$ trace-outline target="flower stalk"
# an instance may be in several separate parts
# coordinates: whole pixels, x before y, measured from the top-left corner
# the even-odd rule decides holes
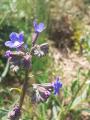
[[[40,58],[41,57],[45,56],[48,52],[48,47],[49,49],[48,43],[44,43],[39,45],[39,44],[36,43],[37,39],[40,34],[45,28],[44,23],[39,23],[38,25],[36,21],[33,22],[34,29],[34,33],[32,35],[32,46],[30,50],[28,50],[29,48],[24,46],[27,45],[24,42],[24,36],[23,32],[18,33],[14,32],[12,32],[9,36],[10,40],[5,42],[5,46],[9,47],[11,49],[7,51],[6,50],[5,57],[7,57],[8,58],[10,63],[10,67],[13,72],[16,72],[21,68],[25,70],[25,77],[24,82],[22,87],[22,91],[20,96],[19,105],[15,105],[9,113],[8,116],[9,120],[19,120],[19,119],[21,115],[22,106],[24,102],[25,94],[26,96],[26,94],[28,90],[31,95],[31,99],[32,103],[38,103],[47,101],[47,100],[52,93],[53,91],[54,95],[60,94],[59,93],[59,91],[62,86],[62,82],[61,84],[60,80],[58,76],[55,81],[51,83],[37,84],[30,84],[32,89],[32,91],[29,91],[28,84],[29,77],[28,76],[29,72],[32,68],[32,56],[36,56]]]
[[[25,73],[25,78],[22,89],[22,93],[21,93],[19,105],[20,109],[22,109],[22,107],[24,100],[25,94],[27,89],[28,81],[28,70],[26,70]]]

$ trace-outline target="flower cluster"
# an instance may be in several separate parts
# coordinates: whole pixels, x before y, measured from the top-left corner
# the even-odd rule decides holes
[[[18,33],[14,32],[11,33],[9,37],[10,39],[10,40],[5,42],[5,46],[9,47],[11,49],[6,51],[5,56],[6,57],[9,59],[10,67],[13,71],[17,72],[20,69],[18,68],[23,68],[27,71],[26,72],[30,70],[32,65],[32,57],[33,55],[38,57],[42,57],[48,53],[48,45],[47,43],[39,44],[41,45],[36,44],[36,42],[40,33],[45,29],[44,23],[41,23],[37,24],[36,19],[33,23],[34,29],[34,33],[32,35],[32,46],[30,50],[27,49],[27,46],[24,41],[24,36],[23,32]],[[59,91],[62,86],[62,82],[61,84],[60,80],[58,76],[55,81],[51,83],[36,84],[32,84],[32,93],[30,90],[32,100],[35,104],[35,102],[38,103],[43,102],[47,101],[47,100],[51,94],[52,92],[56,95],[59,94]],[[20,105],[18,106],[14,106],[13,110],[9,113],[9,116],[8,114],[10,120],[16,120],[16,119],[18,120],[21,113],[20,110],[21,112],[21,107],[23,102],[24,96],[21,96],[22,99],[20,99]],[[26,85],[27,83],[26,80],[27,82],[27,78],[26,76],[23,86],[22,90],[24,94],[21,95],[24,95],[26,90],[27,93]],[[27,75],[27,73],[25,74]]]
[[[35,84],[31,85],[33,86],[33,90],[31,96],[29,96],[33,99],[31,99],[32,103],[38,102],[37,103],[48,101],[47,100],[52,93],[53,91],[55,96],[56,95],[59,94],[59,91],[62,86],[62,84],[58,76],[55,81],[51,83]]]
[[[14,120],[18,119],[21,113],[20,109],[18,105],[15,105],[12,110],[12,112],[11,110],[8,114],[8,119],[13,120]]]
[[[6,51],[5,55],[10,61],[10,66],[11,64],[10,68],[14,71],[18,71],[16,70],[20,69],[18,68],[23,66],[25,68],[29,69],[31,68],[31,64],[32,56],[33,55],[40,57],[41,57],[47,54],[48,52],[48,44],[46,43],[44,43],[40,45],[36,44],[36,39],[37,41],[38,36],[45,28],[44,23],[39,23],[38,25],[35,19],[33,23],[34,29],[34,33],[32,35],[32,47],[30,52],[29,53],[25,47],[24,39],[24,35],[23,32],[18,33],[14,32],[11,33],[9,37],[10,39],[10,40],[5,42],[5,45],[11,49],[11,50]],[[36,102],[38,102],[42,101],[42,102],[47,100],[47,99],[50,95],[53,90],[55,95],[59,93],[59,89],[62,87],[62,83],[60,82],[59,77],[57,77],[55,82],[51,83],[43,84],[33,84],[33,95],[32,99],[34,98]],[[14,48],[15,50],[12,49]]]
[[[28,52],[25,46],[27,45],[24,42],[24,36],[23,32],[18,33],[14,32],[12,32],[9,36],[10,40],[5,42],[5,46],[9,47],[11,49],[7,51],[6,51],[5,55],[8,59],[9,57],[10,64],[11,66],[10,67],[13,71],[17,71],[20,67],[22,67],[26,69],[31,69],[31,65],[32,67],[31,63],[32,55],[34,55],[38,57],[41,57],[47,54],[48,52],[48,45],[47,43],[39,45],[36,44],[36,41],[40,32],[42,32],[45,28],[44,23],[37,24],[36,19],[33,23],[34,27],[34,33],[32,35],[32,46],[31,51]]]

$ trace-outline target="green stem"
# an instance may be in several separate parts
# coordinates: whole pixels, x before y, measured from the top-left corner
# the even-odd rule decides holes
[[[62,106],[61,110],[58,115],[57,120],[65,120],[68,113],[68,111],[65,107],[64,109],[64,106]]]
[[[9,59],[8,59],[4,70],[0,77],[0,82],[6,77],[9,67]]]

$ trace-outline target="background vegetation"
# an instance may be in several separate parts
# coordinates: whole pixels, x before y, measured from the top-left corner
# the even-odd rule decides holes
[[[9,34],[13,31],[17,32],[24,31],[25,38],[25,42],[27,43],[30,48],[31,44],[31,37],[33,30],[33,20],[38,18],[38,22],[45,22],[46,29],[39,38],[38,43],[43,43],[44,41],[48,42],[50,46],[50,50],[48,56],[45,56],[45,58],[38,59],[34,57],[33,60],[32,73],[30,73],[31,81],[41,83],[53,81],[56,75],[60,75],[62,79],[63,84],[63,88],[60,92],[60,95],[55,97],[52,95],[46,103],[42,103],[38,105],[32,105],[29,99],[30,96],[26,98],[25,103],[23,107],[23,113],[22,120],[82,120],[90,120],[90,63],[90,0],[78,0],[78,2],[74,0],[18,0],[0,0],[0,119],[5,120],[5,116],[12,106],[12,105],[16,103],[16,100],[19,96],[18,90],[16,91],[11,91],[11,88],[15,87],[19,88],[22,84],[23,78],[23,71],[19,71],[19,73],[14,73],[9,70],[7,59],[4,56],[4,54],[7,49],[4,45],[4,42],[9,39]],[[63,66],[64,62],[68,63],[68,57],[69,59],[71,54],[77,57],[73,57],[72,60],[75,59],[75,62],[79,61],[80,66],[76,63],[77,68],[75,77],[71,76],[70,79],[68,75],[67,66]],[[86,67],[85,66],[83,70],[83,66],[84,62]],[[56,55],[56,49],[59,52]],[[58,54],[61,55],[58,60]],[[71,63],[70,65],[72,66],[72,61],[69,61]],[[71,72],[75,72],[74,68]],[[53,42],[54,45],[52,45],[52,40]],[[65,71],[63,68],[65,67]]]

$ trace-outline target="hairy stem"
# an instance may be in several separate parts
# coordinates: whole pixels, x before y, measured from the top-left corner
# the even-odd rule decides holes
[[[20,98],[20,101],[19,106],[21,110],[22,108],[22,107],[24,100],[25,95],[28,83],[28,70],[26,70],[25,75],[25,79],[23,84],[22,91]]]

